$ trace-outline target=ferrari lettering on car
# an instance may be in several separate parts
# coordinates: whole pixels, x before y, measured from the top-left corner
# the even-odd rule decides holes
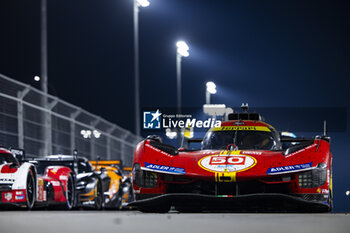
[[[239,130],[260,131],[265,131],[269,132],[271,131],[268,127],[262,126],[224,126],[220,127],[216,127],[211,130],[214,131],[234,131]]]

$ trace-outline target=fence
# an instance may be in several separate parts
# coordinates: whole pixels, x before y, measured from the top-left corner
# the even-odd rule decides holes
[[[54,96],[42,92],[29,85],[22,83],[0,74],[0,145],[4,146],[24,148],[27,156],[34,157],[40,157],[50,154],[72,154],[73,149],[77,149],[79,154],[93,160],[98,156],[102,159],[121,159],[125,165],[131,165],[133,155],[134,147],[141,139],[127,130],[100,117],[90,113],[85,110],[64,101]]]

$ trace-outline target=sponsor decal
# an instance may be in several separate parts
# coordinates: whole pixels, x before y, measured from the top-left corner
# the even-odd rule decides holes
[[[286,157],[287,158],[300,153],[306,151],[304,150],[308,150],[312,148],[317,146],[317,144],[313,144],[311,145],[306,147],[302,149],[290,154],[284,157]]]
[[[205,170],[212,172],[225,172],[223,173],[232,172],[239,172],[247,170],[251,168],[256,165],[257,162],[255,158],[251,156],[247,155],[240,155],[240,151],[232,151],[230,155],[226,154],[212,155],[204,157],[198,161],[199,166]]]
[[[164,172],[169,173],[181,174],[185,174],[185,170],[184,168],[174,167],[166,166],[162,165],[158,165],[145,162],[145,168],[152,170]]]
[[[5,200],[9,202],[10,201],[12,200],[12,193],[10,192],[6,193],[4,195]]]
[[[19,195],[23,195],[23,191],[16,191],[16,193],[14,194]]]
[[[326,194],[330,193],[329,192],[329,190],[328,189],[324,189],[318,188],[317,191],[317,193]]]
[[[43,193],[44,187],[43,189],[44,183],[45,182],[41,179],[38,180],[38,184],[37,195],[38,201],[43,201]]]
[[[263,152],[255,151],[241,151],[241,154],[252,155],[261,155],[262,153]]]
[[[62,175],[58,177],[60,178],[58,179],[67,181],[68,180],[68,176]]]
[[[91,200],[89,201],[85,201],[81,203],[84,205],[90,205],[95,204],[95,202]]]
[[[11,182],[15,182],[15,179],[7,178],[0,178],[0,183]]]
[[[216,127],[211,130],[214,131],[237,131],[235,130],[242,131],[264,131],[269,132],[271,131],[268,127],[264,126],[224,126],[220,127]]]
[[[24,195],[18,195],[20,196],[15,196],[15,200],[24,200]]]
[[[38,179],[38,184],[39,186],[43,186],[44,182],[43,179]]]
[[[301,170],[308,169],[312,167],[312,162],[308,163],[295,165],[284,166],[271,168],[268,169],[267,174],[283,173],[296,171]]]
[[[236,172],[216,172],[215,175],[215,181],[218,182],[236,182]]]
[[[60,186],[60,182],[58,181],[50,181],[50,183],[54,186]]]

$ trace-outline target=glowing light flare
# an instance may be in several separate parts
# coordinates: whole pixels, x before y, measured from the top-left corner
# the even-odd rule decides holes
[[[137,2],[139,6],[144,7],[148,7],[150,4],[151,3],[147,0],[136,0],[136,2]]]
[[[175,131],[173,131],[169,128],[168,128],[164,131],[166,131],[166,135],[169,139],[173,139],[177,137],[177,132]]]
[[[215,94],[217,92],[215,83],[213,82],[208,82],[206,83],[207,91],[211,94]]]
[[[101,136],[101,132],[100,132],[97,130],[92,130],[94,131],[88,130],[81,130],[80,133],[83,137],[84,138],[91,138],[93,136],[95,138],[100,138]]]
[[[184,57],[188,57],[189,55],[189,51],[188,53],[189,47],[186,42],[182,41],[178,41],[176,44],[177,48],[177,52],[182,56]]]

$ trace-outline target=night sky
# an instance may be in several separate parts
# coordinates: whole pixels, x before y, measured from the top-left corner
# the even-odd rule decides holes
[[[200,107],[205,102],[205,83],[213,80],[217,85],[218,94],[212,96],[212,102],[238,107],[242,102],[248,102],[250,106],[263,107],[333,107],[349,107],[350,20],[350,8],[345,1],[277,1],[263,0],[150,0],[151,4],[148,8],[140,9],[140,55],[141,107],[176,107],[176,40],[185,40],[190,46],[190,56],[183,59],[182,67],[183,89],[183,107]],[[133,0],[48,0],[48,61],[49,93],[88,110],[128,129],[134,131],[133,46]],[[0,0],[0,73],[34,86],[40,87],[32,78],[40,73],[40,0]],[[345,197],[345,191],[350,189],[350,177],[347,171],[350,161],[347,148],[350,140],[349,129],[345,132],[332,134],[332,148],[334,160],[336,211],[350,211],[350,197]]]

